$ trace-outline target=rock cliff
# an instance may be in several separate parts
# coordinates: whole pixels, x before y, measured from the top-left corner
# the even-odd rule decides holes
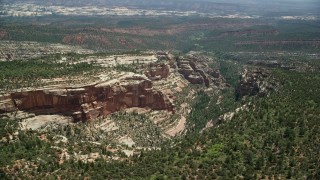
[[[149,79],[154,80],[158,80],[169,77],[170,72],[170,66],[166,64],[162,63],[160,64],[156,64],[150,63],[152,64],[148,64],[147,71],[146,69],[145,74]]]
[[[55,114],[57,113],[72,116],[75,121],[89,121],[101,116],[107,115],[125,108],[135,107],[150,108],[156,110],[166,110],[173,111],[173,106],[165,95],[161,92],[153,89],[151,81],[144,76],[138,75],[125,75],[121,77],[113,80],[86,85],[79,87],[51,88],[47,88],[22,92],[16,92],[9,94],[0,97],[0,113],[7,112],[11,112],[17,110],[30,111],[41,114]]]
[[[224,87],[226,86],[225,80],[221,75],[219,71],[219,70],[211,68],[209,65],[213,60],[205,56],[195,55],[191,54],[186,57],[178,57],[177,62],[178,72],[184,76],[191,84],[203,84],[207,87],[211,86],[211,85],[223,88]]]
[[[255,95],[264,96],[268,94],[271,91],[275,90],[277,84],[271,77],[271,76],[270,72],[264,69],[260,68],[255,68],[253,69],[245,69],[243,73],[240,76],[240,81],[236,89],[236,97],[237,99],[241,99],[242,97],[247,95],[251,96]]]

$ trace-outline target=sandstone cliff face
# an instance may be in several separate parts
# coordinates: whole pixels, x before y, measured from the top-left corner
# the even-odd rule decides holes
[[[146,71],[145,70],[145,74],[149,79],[154,80],[158,80],[163,79],[168,77],[170,73],[170,66],[166,64],[162,63],[160,64],[149,64]]]
[[[191,84],[203,84],[207,87],[211,86],[211,85],[219,87],[223,87],[226,86],[224,78],[221,76],[219,70],[210,68],[209,66],[210,60],[205,57],[202,57],[194,55],[190,55],[187,57],[179,57],[177,60],[178,72],[184,76]]]
[[[0,114],[6,112],[11,112],[17,110],[17,109],[14,104],[14,103],[11,98],[10,94],[6,94],[1,96],[0,97]]]
[[[255,95],[264,96],[268,94],[271,91],[275,90],[277,84],[271,77],[271,76],[270,72],[264,69],[258,68],[257,68],[249,70],[247,68],[240,76],[240,81],[236,89],[236,98],[239,99],[247,95],[251,96]]]
[[[125,108],[136,107],[147,107],[156,110],[166,110],[173,111],[173,106],[165,95],[161,92],[153,89],[151,81],[144,76],[136,75],[132,76],[124,76],[118,79],[79,87],[56,88],[42,89],[31,91],[21,92],[17,92],[9,94],[0,98],[0,113],[17,110],[32,111],[37,113],[50,114],[59,113],[72,116],[75,121],[89,121],[101,116],[107,115]]]

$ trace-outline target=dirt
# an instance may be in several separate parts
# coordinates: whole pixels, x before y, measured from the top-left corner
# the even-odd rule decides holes
[[[133,107],[131,108],[125,109],[125,112],[129,113],[133,113],[144,114],[149,112],[152,110],[145,108]]]
[[[110,67],[115,66],[121,64],[121,65],[126,64],[145,64],[155,62],[158,60],[156,56],[155,55],[151,55],[145,54],[147,55],[114,55],[102,57],[94,57],[96,56],[86,58],[81,60],[80,62],[94,62],[104,67]]]
[[[22,121],[21,123],[22,129],[29,129],[36,130],[44,127],[52,123],[61,124],[65,124],[72,123],[72,117],[70,117],[59,115],[39,115],[34,117],[28,118]]]
[[[115,122],[111,120],[107,120],[101,124],[95,127],[98,129],[102,129],[101,130],[109,132],[114,131],[119,129],[119,128],[115,123]]]
[[[122,150],[128,157],[133,156],[134,152],[133,150]]]
[[[168,135],[174,137],[172,136],[176,136],[179,132],[180,133],[185,129],[186,119],[184,116],[182,116],[179,121],[177,125],[174,127],[166,131],[166,135],[167,133]]]
[[[131,147],[136,144],[135,143],[132,139],[133,138],[126,136],[124,136],[119,139],[119,143],[126,145],[129,147]]]
[[[79,54],[91,54],[95,52],[95,51],[87,49],[82,48],[78,46],[72,46],[60,44],[52,44],[30,41],[6,41],[2,40],[0,44],[0,61],[26,59],[42,57],[43,56],[53,54],[66,54],[71,52],[75,52]],[[0,32],[1,34],[1,29]]]
[[[212,120],[208,121],[206,125],[200,132],[202,132],[214,126],[214,124]]]

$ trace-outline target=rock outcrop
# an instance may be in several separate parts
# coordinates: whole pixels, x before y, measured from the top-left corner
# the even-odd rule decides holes
[[[162,63],[160,64],[149,64],[146,71],[145,70],[145,74],[149,79],[154,80],[158,80],[163,79],[168,77],[170,73],[170,66],[166,64]]]
[[[204,84],[207,88],[211,85],[217,86],[218,87],[222,87],[226,86],[225,80],[221,75],[219,71],[219,70],[211,68],[208,64],[210,63],[210,59],[207,58],[209,57],[193,55],[189,55],[188,57],[179,57],[177,60],[178,72],[184,76],[191,84]],[[212,59],[211,62],[212,64]]]
[[[41,114],[54,114],[58,113],[72,116],[75,121],[89,121],[101,116],[107,115],[125,108],[135,107],[150,108],[156,110],[166,110],[173,111],[173,106],[168,99],[163,93],[152,88],[152,84],[150,80],[144,76],[138,75],[125,75],[125,76],[112,80],[78,87],[56,88],[50,88],[21,92],[16,92],[0,97],[0,113],[13,111],[17,110],[30,111]]]
[[[250,70],[246,69],[244,71],[240,76],[240,81],[236,89],[236,99],[240,99],[244,96],[252,96],[256,95],[263,96],[267,95],[269,92],[275,90],[277,84],[271,77],[271,76],[270,72],[264,69],[260,68],[255,68]]]
[[[14,103],[11,98],[10,94],[6,94],[1,96],[0,97],[0,114],[6,112],[11,112],[17,110],[17,108],[16,108]]]

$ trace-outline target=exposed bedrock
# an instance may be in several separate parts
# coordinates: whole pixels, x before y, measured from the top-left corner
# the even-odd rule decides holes
[[[269,94],[269,92],[274,91],[278,85],[278,83],[271,77],[271,73],[268,71],[264,69],[260,68],[256,68],[252,69],[245,69],[245,70],[240,76],[240,81],[236,89],[236,99],[240,99],[244,96],[253,96],[255,95],[264,96]]]
[[[226,86],[224,78],[220,74],[219,70],[215,69],[213,69],[208,65],[214,61],[204,56],[190,55],[187,57],[179,57],[177,60],[178,72],[184,76],[191,84],[203,84],[207,87],[211,86],[211,85],[223,88],[225,86]]]
[[[37,90],[13,93],[0,97],[0,113],[13,111],[17,110],[30,111],[41,114],[50,114],[59,113],[72,116],[75,121],[89,121],[101,116],[107,115],[125,108],[135,107],[150,108],[156,110],[166,110],[173,111],[173,106],[165,95],[160,91],[153,89],[151,81],[144,76],[136,75],[132,76],[125,76],[121,78],[105,82],[96,83],[96,84],[79,87],[55,88],[41,89]]]
[[[163,79],[168,77],[170,73],[170,66],[166,64],[162,63],[160,64],[149,64],[146,71],[145,70],[145,74],[149,79],[154,80],[158,80]]]

